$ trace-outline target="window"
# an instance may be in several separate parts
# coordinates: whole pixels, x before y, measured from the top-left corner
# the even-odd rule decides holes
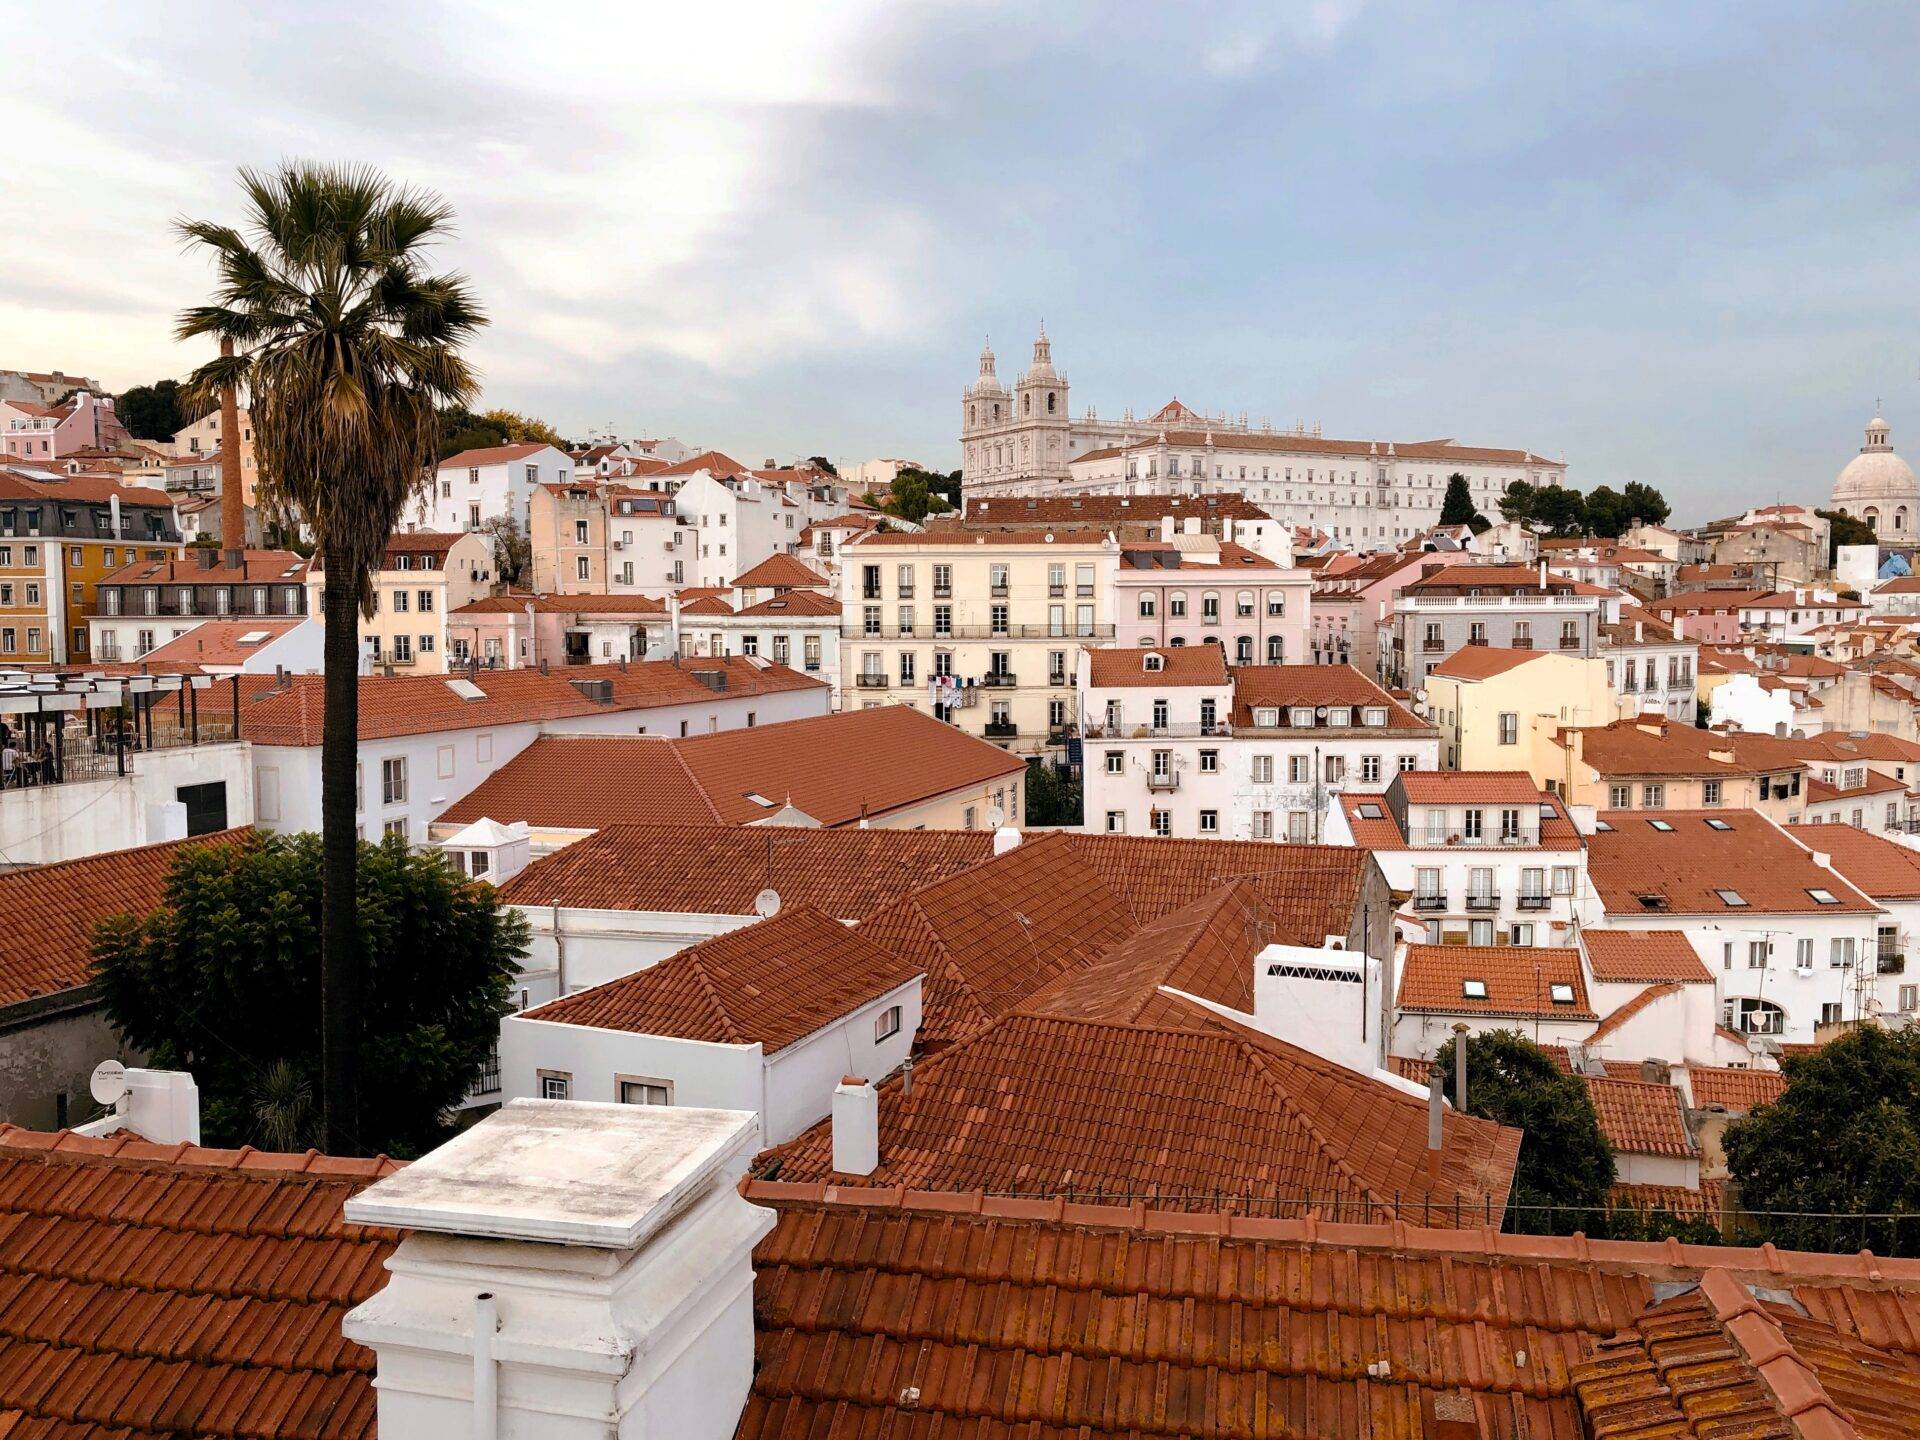
[[[1671,823],[1665,820],[1656,818],[1648,821],[1649,827],[1658,833],[1673,833],[1674,827]]]
[[[1271,784],[1273,777],[1273,757],[1269,755],[1254,755],[1251,760],[1251,777],[1254,784]]]
[[[1153,618],[1156,612],[1155,595],[1143,593],[1139,596],[1137,613],[1140,618]]]
[[[1199,752],[1199,772],[1204,773],[1217,773],[1219,768],[1219,751],[1212,749],[1204,749]]]
[[[383,804],[405,804],[407,797],[407,763],[405,757],[390,757],[382,760],[382,778]]]
[[[395,613],[408,613],[410,604],[409,593],[403,589],[393,591],[391,598],[391,610]]]
[[[1747,969],[1766,969],[1770,948],[1768,940],[1748,941]]]
[[[408,821],[404,816],[386,821],[383,825],[383,836],[389,838],[396,838],[404,842],[408,839]]]
[[[1125,819],[1123,811],[1110,810],[1105,813],[1105,828],[1108,833],[1125,834]]]
[[[1409,754],[1404,754],[1398,757],[1398,768],[1401,773],[1411,773],[1416,770],[1417,762],[1417,756]]]
[[[1702,800],[1704,806],[1712,807],[1719,806],[1722,802],[1722,782],[1718,780],[1705,780],[1702,787]]]
[[[894,1005],[886,1008],[874,1020],[874,1040],[877,1044],[900,1032],[902,1025],[902,1006]]]
[[[1463,998],[1467,999],[1485,1001],[1488,997],[1488,987],[1484,979],[1472,978],[1467,978],[1462,980],[1462,990]]]
[[[1569,866],[1555,866],[1552,871],[1553,894],[1560,896],[1570,896],[1574,890],[1575,867]]]
[[[1204,834],[1217,834],[1219,829],[1218,811],[1214,809],[1202,809],[1199,813],[1199,831]]]
[[[1105,774],[1116,775],[1123,773],[1124,767],[1124,757],[1123,752],[1110,750],[1105,753]]]
[[[1271,840],[1273,836],[1273,812],[1264,810],[1252,812],[1252,838],[1258,840]]]
[[[1803,974],[1811,974],[1814,966],[1814,941],[1810,938],[1803,938],[1796,941],[1795,956],[1795,969]]]
[[[1464,821],[1463,834],[1465,838],[1477,840],[1483,838],[1484,828],[1484,818],[1483,811],[1479,809],[1469,809],[1464,812]]]
[[[648,1105],[671,1105],[671,1085],[664,1081],[623,1077],[618,1078],[618,1097],[621,1104]],[[567,1098],[563,1096],[546,1098]]]
[[[1655,809],[1662,808],[1664,804],[1664,783],[1650,783],[1642,785],[1642,808]]]
[[[1609,798],[1610,808],[1618,810],[1631,807],[1632,786],[1625,784],[1614,784],[1609,787]]]
[[[1550,1002],[1555,1005],[1572,1005],[1575,1001],[1575,994],[1574,987],[1568,983],[1552,983],[1549,987],[1549,994]]]
[[[1730,889],[1719,889],[1715,892],[1722,902],[1730,908],[1744,908],[1749,904],[1738,891]]]
[[[1364,783],[1377,783],[1381,776],[1381,758],[1377,755],[1366,755],[1361,757],[1361,778]]]
[[[1518,717],[1516,712],[1502,712],[1499,716],[1499,745],[1517,745],[1517,725]]]
[[[538,1072],[540,1091],[540,1098],[547,1100],[570,1100],[571,1073],[547,1071],[543,1070]]]
[[[1824,888],[1810,887],[1807,892],[1816,903],[1822,905],[1836,905],[1840,902],[1833,893]]]
[[[1852,968],[1856,962],[1857,942],[1854,937],[1833,937],[1830,941],[1829,968]]]
[[[1909,984],[1904,984],[1898,987],[1898,1009],[1904,1013],[1912,1013],[1916,1008],[1920,1008],[1920,986]]]
[[[1150,812],[1151,830],[1154,835],[1165,838],[1171,836],[1171,812],[1164,809],[1155,809]]]

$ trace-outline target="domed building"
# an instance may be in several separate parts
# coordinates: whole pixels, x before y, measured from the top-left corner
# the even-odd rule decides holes
[[[1887,422],[1877,414],[1866,427],[1866,443],[1840,473],[1833,489],[1833,508],[1865,522],[1883,538],[1903,540],[1913,536],[1920,521],[1920,485],[1912,468],[1891,449]]]

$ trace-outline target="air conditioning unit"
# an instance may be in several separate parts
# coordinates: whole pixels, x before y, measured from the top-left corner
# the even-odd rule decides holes
[[[625,549],[625,541],[617,539],[611,542],[611,548],[615,551],[620,551]]]

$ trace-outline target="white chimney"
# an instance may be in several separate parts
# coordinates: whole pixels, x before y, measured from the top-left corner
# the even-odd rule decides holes
[[[1259,1030],[1365,1075],[1371,1075],[1384,1064],[1379,998],[1380,966],[1363,953],[1345,949],[1343,940],[1321,948],[1275,944],[1263,948],[1254,960],[1254,1020]]]
[[[752,1250],[774,1224],[772,1212],[748,1203],[736,1189],[759,1138],[753,1112],[521,1099],[346,1202],[349,1222],[397,1229],[407,1235],[388,1261],[389,1284],[346,1316],[342,1333],[376,1352],[379,1433],[416,1440],[653,1440],[732,1440],[753,1375]]]
[[[878,1096],[876,1088],[857,1076],[845,1076],[833,1092],[831,1115],[833,1168],[836,1172],[855,1175],[871,1175],[878,1166]]]
[[[1016,827],[1004,825],[995,830],[992,843],[992,854],[997,857],[1005,854],[1020,846],[1022,839],[1021,833]]]

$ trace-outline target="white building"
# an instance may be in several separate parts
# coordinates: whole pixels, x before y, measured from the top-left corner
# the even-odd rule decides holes
[[[1569,946],[1584,907],[1590,907],[1583,840],[1564,805],[1521,772],[1418,772],[1397,775],[1382,796],[1337,795],[1328,808],[1325,833],[1326,843],[1358,845],[1371,851],[1393,889],[1412,894],[1402,911],[1423,929],[1426,944]]]
[[[1438,734],[1350,666],[1226,666],[1219,645],[1162,648],[1111,648],[1081,652],[1078,703],[1084,722],[1084,816],[1087,827],[1113,833],[1317,842],[1330,794],[1381,792],[1398,773],[1437,769]]]
[[[690,547],[683,569],[686,585],[724,587],[732,585],[736,578],[776,554],[792,555],[797,551],[800,534],[809,521],[803,509],[786,495],[782,488],[745,475],[718,475],[702,468],[683,480],[675,494],[675,508],[680,524],[691,530]]]
[[[566,484],[574,466],[570,457],[555,447],[537,442],[522,442],[461,452],[439,463],[434,481],[417,498],[408,513],[410,529],[444,532],[474,530],[496,516],[510,516],[526,534],[530,528],[530,498],[535,487],[542,484]]]
[[[960,399],[963,493],[969,504],[975,496],[1078,494],[1202,494],[1214,489],[1239,492],[1284,523],[1322,527],[1344,545],[1365,550],[1386,548],[1437,523],[1451,474],[1464,475],[1477,508],[1491,519],[1508,484],[1560,485],[1566,465],[1526,450],[1463,446],[1449,439],[1402,442],[1329,439],[1303,425],[1277,430],[1269,423],[1251,424],[1247,415],[1199,414],[1175,399],[1141,420],[1129,409],[1119,419],[1069,416],[1069,381],[1054,368],[1044,329],[1034,343],[1032,363],[1009,391],[997,376],[994,351],[983,348],[978,375]]]
[[[1886,913],[1834,868],[1815,828],[1784,829],[1755,811],[1634,811],[1601,811],[1586,845],[1594,898],[1582,920],[1588,927],[1639,929],[1651,925],[1683,932],[1714,974],[1723,1025],[1736,1032],[1796,1042],[1812,1042],[1817,1027],[1857,1019],[1871,1011],[1879,932]]]
[[[530,669],[482,671],[472,679],[432,676],[362,678],[357,796],[362,837],[377,840],[386,834],[425,844],[432,820],[543,734],[599,734],[674,733],[683,723],[696,734],[737,727],[827,712],[828,687],[788,671],[761,668],[751,660],[703,661],[706,670],[725,670],[725,690],[701,682],[701,670],[657,662],[625,666],[577,666],[549,674]],[[320,829],[321,678],[293,677],[285,687],[261,695],[243,712],[243,732],[252,742],[257,822],[264,828],[288,833]]]

